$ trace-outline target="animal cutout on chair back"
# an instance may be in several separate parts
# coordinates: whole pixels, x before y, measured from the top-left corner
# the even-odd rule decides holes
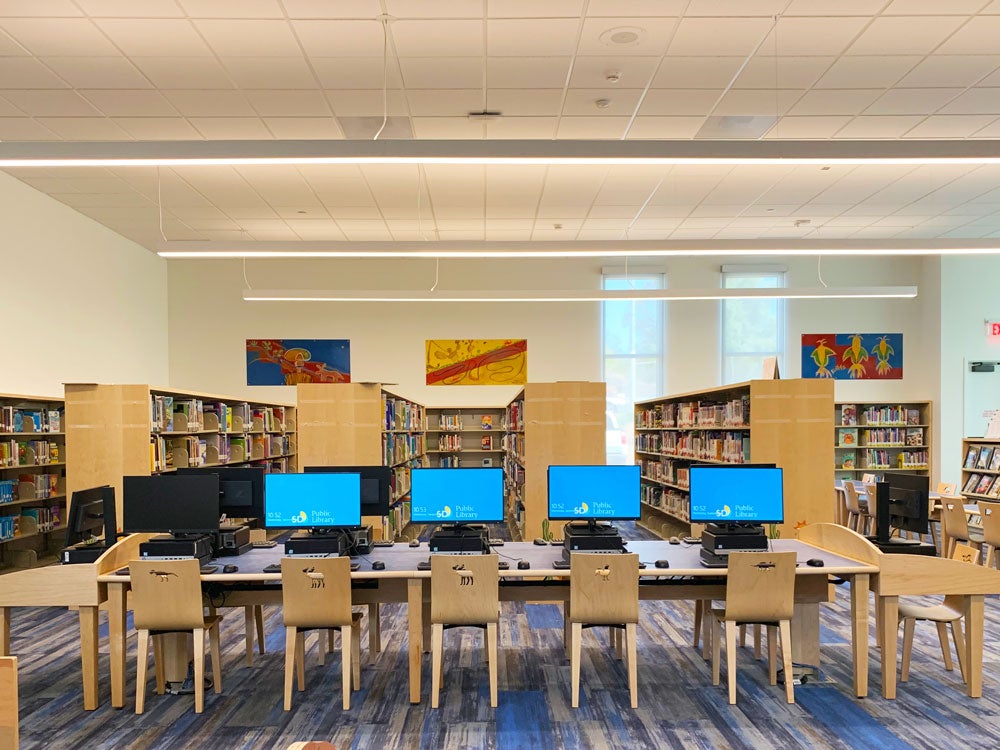
[[[498,617],[499,558],[497,554],[460,556],[444,554],[431,555],[431,575],[432,585],[431,608],[431,622],[435,622],[458,625],[496,622]]]
[[[638,558],[637,554],[572,553],[571,558],[570,584],[571,592],[571,620],[591,624],[620,624],[638,621]]]
[[[281,560],[283,612],[284,625],[302,628],[318,627],[327,628],[352,625],[350,568],[350,559],[345,557],[314,559],[304,566],[301,559],[285,557]]]

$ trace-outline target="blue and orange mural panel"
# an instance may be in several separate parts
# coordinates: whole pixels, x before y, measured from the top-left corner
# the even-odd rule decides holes
[[[426,340],[426,385],[524,385],[527,381],[527,341],[522,339],[501,339],[497,340]]]
[[[247,385],[295,385],[299,383],[350,383],[350,340],[247,339],[246,343]]]
[[[903,347],[902,334],[864,333],[860,334],[803,334],[801,338],[802,354],[801,377],[806,378],[826,378],[852,380],[903,379]]]

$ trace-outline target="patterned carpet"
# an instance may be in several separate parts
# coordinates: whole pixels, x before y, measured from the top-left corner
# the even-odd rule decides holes
[[[423,703],[412,707],[408,701],[405,607],[383,606],[383,651],[369,664],[366,631],[362,640],[362,690],[353,694],[350,712],[341,710],[339,654],[331,656],[324,667],[317,666],[314,634],[307,639],[306,692],[294,694],[292,712],[282,711],[283,633],[279,609],[267,608],[267,652],[247,668],[243,657],[243,612],[230,611],[223,624],[223,693],[207,692],[205,714],[196,716],[191,696],[155,696],[150,681],[145,715],[134,715],[135,637],[129,639],[127,709],[110,709],[106,624],[101,627],[101,706],[96,712],[83,712],[75,613],[49,608],[13,610],[12,649],[20,658],[21,748],[282,748],[301,739],[324,739],[341,748],[522,748],[554,750],[584,748],[941,748],[963,743],[995,745],[1000,738],[1000,612],[995,598],[987,601],[983,699],[967,699],[958,672],[945,672],[934,628],[919,623],[909,684],[901,684],[897,701],[879,698],[878,651],[872,646],[871,697],[859,701],[851,696],[848,592],[841,587],[836,603],[823,606],[821,637],[825,680],[796,687],[796,705],[785,704],[782,686],[768,686],[766,661],[754,662],[751,648],[739,650],[738,706],[728,706],[725,686],[712,687],[708,665],[690,645],[692,607],[685,602],[642,603],[638,656],[639,710],[629,708],[626,672],[608,647],[605,629],[585,633],[580,709],[569,708],[569,665],[563,654],[561,610],[553,605],[503,604],[500,630],[499,707],[491,710],[480,630],[462,629],[447,631],[441,709],[431,710],[429,656],[424,656]]]

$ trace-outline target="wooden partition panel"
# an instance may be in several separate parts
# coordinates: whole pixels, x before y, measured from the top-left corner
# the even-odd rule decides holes
[[[7,750],[17,750],[19,738],[18,723],[18,708],[17,657],[0,657],[0,748]]]
[[[339,384],[297,384],[297,407],[300,467],[316,465],[378,465],[382,463],[381,438],[384,416],[381,412],[381,387],[377,384],[343,383]]]

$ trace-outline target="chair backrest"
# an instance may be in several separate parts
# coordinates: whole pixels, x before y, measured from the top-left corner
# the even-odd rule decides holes
[[[872,484],[876,482],[876,475],[873,473],[863,473],[861,479],[862,483],[867,484]]]
[[[499,621],[499,559],[497,554],[479,555],[432,554],[431,559],[431,623],[456,625],[494,623]]]
[[[352,598],[350,572],[350,561],[349,557],[323,558],[305,558],[283,557],[281,561],[283,623],[287,626],[306,628],[323,628],[344,626],[352,624]]]
[[[956,483],[940,482],[937,486],[936,490],[937,494],[944,495],[955,495],[956,491]]]
[[[18,697],[17,674],[17,657],[0,656],[0,748],[18,748]]]
[[[978,563],[980,555],[980,550],[974,547],[960,543],[956,543],[955,547],[950,556],[951,559],[974,564]]]
[[[996,547],[1000,547],[1000,503],[985,501],[979,501],[978,505],[983,533],[983,538],[986,543]]]
[[[964,498],[960,496],[942,496],[940,500],[941,504],[941,521],[945,535],[953,538],[968,539],[969,535],[968,526],[968,519],[964,509]]]
[[[570,557],[570,621],[592,624],[638,623],[639,559],[637,554],[573,553]]]
[[[726,620],[742,622],[771,622],[791,618],[793,613],[796,566],[796,552],[736,552],[729,554],[726,591]]]
[[[137,629],[152,630],[190,630],[204,626],[204,614],[200,575],[200,562],[195,559],[171,561],[131,561],[129,565],[134,625]]]
[[[852,481],[848,480],[844,480],[843,487],[846,506],[849,512],[857,514],[861,514],[859,499],[857,491]]]

